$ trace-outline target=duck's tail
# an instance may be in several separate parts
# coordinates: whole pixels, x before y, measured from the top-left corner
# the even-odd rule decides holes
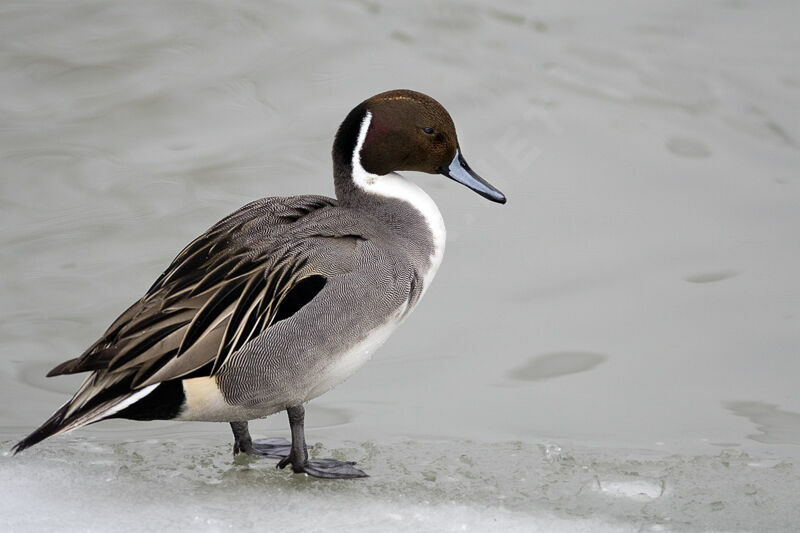
[[[12,451],[15,454],[40,442],[45,439],[110,417],[141,399],[152,391],[159,384],[155,384],[136,391],[131,391],[121,395],[102,399],[96,398],[76,408],[76,400],[80,392],[61,407],[37,429],[13,446]]]
[[[46,421],[37,429],[14,445],[11,451],[15,454],[38,443],[47,438],[63,431],[64,424],[70,401],[62,406]]]

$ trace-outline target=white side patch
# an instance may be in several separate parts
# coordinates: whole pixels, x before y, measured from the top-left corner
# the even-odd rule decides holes
[[[441,263],[445,249],[446,229],[441,213],[433,200],[424,190],[396,173],[387,174],[383,176],[367,172],[360,163],[360,152],[365,141],[372,117],[371,112],[367,111],[361,124],[357,141],[351,160],[353,181],[361,189],[372,194],[399,199],[406,201],[420,212],[428,225],[432,234],[434,250],[431,256],[431,268],[424,274],[423,285],[423,294],[427,289]]]
[[[100,414],[104,418],[112,415],[134,404],[146,396],[156,388],[160,384],[154,384],[149,386],[148,386],[143,389],[136,392],[121,402],[112,407],[108,410]]]

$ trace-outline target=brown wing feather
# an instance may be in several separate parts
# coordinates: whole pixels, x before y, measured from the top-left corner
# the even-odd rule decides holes
[[[74,412],[101,391],[117,383],[129,380],[133,389],[199,372],[203,375],[213,375],[230,354],[275,322],[287,297],[298,286],[313,286],[314,290],[303,291],[308,302],[324,285],[324,275],[312,266],[302,244],[304,239],[285,239],[287,225],[294,224],[313,211],[335,205],[333,200],[323,197],[301,197],[266,199],[251,203],[221,221],[191,243],[180,253],[144,296],[115,320],[102,337],[79,357],[58,365],[48,375],[94,371],[71,402],[70,411]],[[314,284],[303,282],[309,279],[316,279]]]

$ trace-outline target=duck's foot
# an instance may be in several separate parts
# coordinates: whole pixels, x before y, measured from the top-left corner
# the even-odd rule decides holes
[[[233,422],[231,425],[235,438],[234,447],[234,455],[242,453],[258,457],[281,459],[288,457],[291,451],[291,444],[288,440],[281,438],[268,438],[252,440],[249,431],[247,422]]]
[[[333,459],[309,459],[304,436],[304,409],[302,405],[287,408],[287,412],[289,417],[292,440],[291,453],[277,464],[277,468],[284,468],[290,465],[294,473],[305,473],[313,477],[333,479],[346,479],[368,477],[366,473],[359,469],[354,467],[355,462],[346,462]]]
[[[249,448],[241,451],[250,455],[267,458],[282,459],[288,457],[291,450],[291,444],[288,440],[281,438],[266,438],[254,440]]]
[[[304,473],[317,478],[340,479],[345,479],[367,477],[369,475],[354,466],[357,463],[350,461],[340,461],[333,459],[308,459],[304,463],[294,464],[291,456],[282,459],[277,465],[277,468],[284,468],[290,465],[294,473]]]
[[[255,456],[280,459],[277,468],[284,468],[289,465],[294,473],[304,473],[317,478],[338,479],[346,479],[368,477],[365,472],[355,467],[356,462],[342,461],[331,459],[309,459],[304,436],[304,410],[302,406],[287,408],[292,436],[292,442],[279,438],[272,438],[260,439],[253,441],[250,435],[247,422],[234,422],[230,424],[235,437],[234,448],[234,455],[244,453]]]

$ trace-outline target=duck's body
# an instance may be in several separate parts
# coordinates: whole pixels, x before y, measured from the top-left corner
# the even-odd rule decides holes
[[[16,445],[17,452],[55,434],[108,418],[201,420],[231,422],[236,439],[235,450],[282,458],[281,466],[291,463],[294,470],[324,477],[356,477],[364,474],[350,464],[329,460],[309,461],[305,453],[302,426],[303,404],[331,389],[359,368],[416,306],[437,271],[444,252],[445,230],[441,215],[428,194],[392,171],[407,168],[427,171],[430,164],[446,160],[450,165],[432,167],[462,182],[477,178],[480,182],[466,184],[498,202],[505,198],[470,171],[459,154],[450,117],[429,97],[409,91],[393,91],[368,99],[349,114],[338,131],[333,152],[337,200],[316,195],[262,199],[245,206],[213,226],[184,249],[142,299],[121,315],[100,339],[81,356],[55,367],[49,375],[91,371],[78,392],[41,427]],[[411,109],[443,130],[442,138],[456,153],[437,154],[435,161],[415,153],[415,143],[391,130],[406,131],[391,124]],[[252,443],[245,422],[284,410],[289,412],[294,443]],[[453,177],[463,169],[469,178]],[[381,119],[373,124],[373,113]]]
[[[228,226],[232,232],[221,249],[242,251],[256,267],[255,275],[269,272],[264,258],[283,257],[291,269],[303,264],[293,275],[307,281],[306,300],[310,292],[319,291],[308,303],[287,318],[277,321],[224,358],[215,374],[181,380],[184,397],[176,410],[178,419],[229,422],[261,418],[295,405],[301,405],[326,392],[355,372],[384,341],[417,304],[424,290],[423,279],[431,279],[438,265],[433,262],[432,238],[415,213],[409,212],[406,224],[418,226],[418,238],[398,246],[398,242],[378,216],[371,217],[337,205],[334,199],[304,196],[300,197],[264,199],[246,206],[210,230],[215,233]],[[232,295],[242,300],[224,311],[236,316],[236,308],[244,309],[256,304],[258,294],[242,298],[243,286]],[[241,229],[267,225],[274,234],[274,242],[264,242],[264,232],[258,230],[249,236]],[[221,322],[219,328],[238,330],[245,316],[238,316],[233,321]],[[204,352],[191,367],[204,364],[211,352]],[[173,333],[176,346],[189,324]],[[155,292],[154,297],[162,301],[170,296]],[[142,382],[145,386],[161,378],[156,373],[155,378]],[[197,276],[211,269],[203,265]],[[166,364],[158,372],[172,372]]]

